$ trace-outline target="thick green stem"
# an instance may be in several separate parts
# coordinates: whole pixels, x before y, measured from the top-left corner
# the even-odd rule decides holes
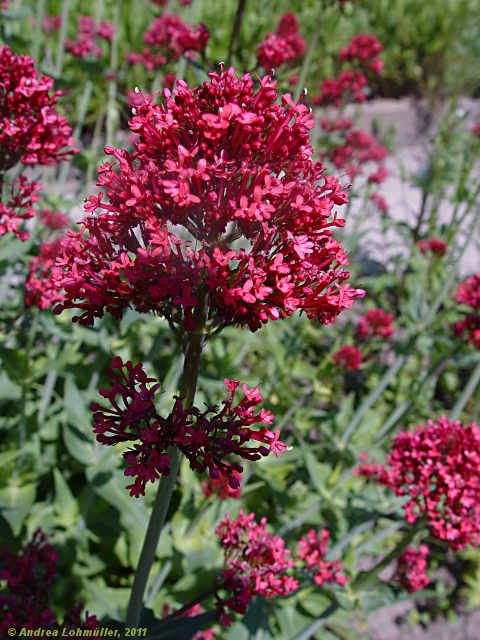
[[[305,56],[298,80],[294,95],[294,101],[298,102],[305,85],[306,80],[311,63],[314,53],[316,45],[320,35],[322,24],[319,16],[318,22],[310,40]]]
[[[164,525],[176,481],[182,455],[176,447],[170,447],[170,474],[161,478],[149,522],[133,584],[127,611],[126,622],[127,627],[138,627],[141,619],[144,595],[150,571],[154,561],[159,539]],[[195,312],[196,330],[189,337],[184,350],[185,356],[182,377],[180,384],[180,396],[184,409],[192,406],[196,390],[202,351],[205,340],[204,330],[208,314],[208,297],[206,293],[201,296]]]
[[[238,3],[233,26],[228,50],[227,63],[227,68],[231,63],[233,54],[235,53],[238,47],[238,44],[241,26],[242,21],[246,4],[246,0],[238,0]]]

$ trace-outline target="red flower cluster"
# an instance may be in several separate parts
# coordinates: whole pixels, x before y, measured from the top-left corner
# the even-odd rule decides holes
[[[444,416],[434,422],[429,419],[428,424],[415,427],[415,431],[400,432],[395,438],[391,454],[387,456],[387,465],[379,465],[374,461],[367,463],[365,454],[361,467],[354,472],[367,478],[375,477],[376,482],[392,489],[397,496],[408,496],[408,500],[404,505],[406,521],[413,524],[421,515],[426,519],[431,535],[446,542],[453,551],[461,550],[468,544],[475,545],[480,542],[480,428],[475,424],[464,426],[459,421],[452,423]]]
[[[38,217],[39,221],[46,227],[50,229],[55,231],[62,230],[69,226],[69,219],[59,211],[53,211],[48,208],[45,208],[39,211]]]
[[[142,49],[142,52],[135,52],[125,53],[124,58],[127,62],[133,65],[143,65],[149,72],[157,68],[161,67],[167,63],[167,59],[164,55],[153,52],[149,47]]]
[[[355,335],[356,338],[362,340],[375,337],[381,337],[385,338],[389,337],[394,333],[393,320],[393,315],[390,314],[381,309],[372,309],[368,311],[366,315],[360,318],[357,324]]]
[[[169,0],[149,0],[154,4],[155,4],[159,6],[165,6],[168,4]],[[188,6],[191,4],[192,0],[178,0],[179,5],[184,6]]]
[[[6,638],[11,635],[8,629],[14,629],[18,632],[22,629],[36,630],[41,629],[58,629],[57,621],[50,607],[50,603],[58,558],[57,552],[47,541],[47,536],[38,528],[31,541],[16,555],[4,547],[0,547],[0,581],[7,583],[0,591],[0,637]],[[80,620],[81,604],[65,614],[63,626],[94,630],[98,628],[98,622],[95,616],[89,616],[87,611],[84,623]]]
[[[180,79],[172,93],[164,89],[165,105],[156,105],[150,97],[138,106],[129,126],[137,136],[134,153],[108,147],[104,151],[115,158],[117,166],[107,163],[99,169],[99,185],[106,188],[108,202],[101,195],[89,197],[87,211],[104,210],[100,215],[83,218],[83,232],[74,234],[75,245],[65,249],[52,274],[57,287],[65,289],[66,300],[54,310],[58,313],[67,308],[81,308],[80,323],[90,324],[106,310],[119,319],[126,308],[159,313],[186,331],[194,329],[193,313],[200,299],[208,294],[209,310],[207,329],[231,324],[248,325],[253,332],[270,319],[283,318],[298,310],[323,323],[331,323],[342,310],[353,306],[354,300],[365,293],[342,283],[350,277],[344,266],[349,262],[340,244],[333,238],[330,227],[343,226],[344,221],[331,217],[334,205],[346,202],[346,197],[333,177],[326,177],[322,163],[313,161],[308,135],[314,121],[306,106],[293,103],[288,93],[278,102],[274,82],[265,76],[256,91],[249,73],[240,79],[230,71],[210,74],[210,81],[192,90]]]
[[[330,535],[328,530],[324,529],[317,535],[312,528],[306,535],[300,539],[297,552],[298,557],[305,562],[308,570],[314,573],[314,580],[317,585],[321,587],[327,581],[330,585],[334,582],[343,587],[349,578],[342,574],[342,565],[341,561],[326,561],[325,557]]]
[[[51,34],[55,32],[60,28],[62,21],[61,15],[50,15],[44,14],[42,17],[42,31],[47,35]]]
[[[65,39],[65,47],[66,51],[79,58],[84,58],[90,55],[100,58],[102,54],[102,50],[94,40],[98,37],[106,40],[111,43],[115,30],[115,26],[103,20],[95,27],[94,17],[89,16],[78,16],[78,31],[76,40]]]
[[[416,243],[421,253],[424,254],[429,251],[436,255],[440,257],[446,254],[446,243],[438,238],[436,237],[431,237],[424,240],[420,240]]]
[[[333,354],[334,361],[338,366],[342,366],[345,370],[346,369],[358,370],[363,360],[363,356],[361,351],[353,345],[345,345],[338,351]]]
[[[20,230],[20,226],[24,220],[28,219],[34,216],[38,211],[31,206],[40,200],[39,196],[34,193],[41,189],[41,184],[34,182],[30,184],[22,174],[17,179],[11,186],[10,196],[5,206],[0,200],[0,236],[5,235],[8,231],[12,233],[24,242],[28,237],[28,232]]]
[[[257,430],[248,427],[254,424],[272,425],[274,416],[262,408],[258,414],[254,414],[254,407],[263,401],[258,388],[248,389],[244,383],[242,387],[244,398],[233,407],[235,392],[240,383],[233,380],[224,380],[231,397],[223,402],[223,409],[210,405],[203,413],[195,407],[183,409],[181,400],[177,398],[171,414],[163,419],[157,412],[154,405],[154,396],[160,386],[154,378],[148,378],[140,364],[133,366],[131,362],[123,363],[119,357],[113,359],[108,373],[112,381],[110,389],[100,389],[99,393],[111,403],[112,409],[94,403],[90,406],[95,415],[93,428],[99,442],[110,445],[120,442],[141,441],[123,454],[128,466],[124,475],[136,477],[134,483],[126,488],[135,496],[144,495],[147,482],[153,482],[161,475],[170,474],[168,449],[175,445],[189,460],[191,468],[201,473],[208,471],[211,478],[216,479],[221,474],[227,477],[230,485],[234,490],[240,487],[238,476],[243,470],[241,465],[225,461],[233,454],[247,460],[258,460],[271,452],[280,456],[287,446],[279,440],[279,429],[273,432],[266,425]],[[255,440],[261,444],[255,447],[245,445],[249,440]],[[120,405],[116,398],[120,395],[123,400]]]
[[[298,581],[285,573],[294,565],[290,550],[285,548],[285,541],[281,538],[270,534],[265,530],[266,518],[262,518],[259,525],[255,521],[255,514],[246,515],[241,509],[237,520],[231,520],[228,514],[215,531],[224,550],[225,556],[224,567],[217,584],[217,616],[223,627],[229,626],[233,620],[227,614],[227,609],[239,613],[244,614],[253,596],[258,594],[266,598],[271,598],[277,595],[286,595],[298,589]],[[219,593],[220,590],[225,590],[233,594],[228,597],[222,598]]]
[[[241,482],[241,474],[233,468],[228,474],[223,474],[222,472],[218,472],[218,477],[210,477],[206,480],[201,482],[201,487],[205,496],[208,498],[213,494],[215,494],[222,500],[229,498],[239,499],[242,491]],[[236,481],[236,488],[232,487],[230,483],[230,477],[233,477]]]
[[[368,181],[379,183],[388,176],[388,172],[383,165],[379,164],[385,159],[388,150],[372,135],[368,134],[362,130],[352,130],[347,133],[344,143],[334,148],[328,152],[328,156],[331,160],[337,169],[345,169],[352,180],[357,175],[363,173],[362,165],[373,162],[378,164],[377,170],[369,175]]]
[[[396,577],[403,589],[410,593],[414,593],[428,585],[430,581],[425,572],[427,565],[427,558],[429,554],[429,550],[428,545],[420,544],[418,551],[409,546],[404,553],[399,557],[397,562]]]
[[[5,44],[0,51],[0,85],[1,89],[0,106],[0,171],[5,172],[20,161],[25,164],[34,164],[49,165],[68,158],[77,150],[61,151],[66,145],[73,145],[71,130],[65,118],[56,113],[55,108],[60,91],[56,91],[53,95],[48,94],[53,87],[53,80],[46,76],[40,76],[34,66],[34,60],[26,56],[15,56]]]
[[[478,122],[472,129],[472,131],[476,137],[480,138],[480,122]]]
[[[320,125],[323,130],[327,132],[332,132],[337,131],[341,132],[345,131],[349,129],[353,126],[353,121],[344,117],[341,117],[337,119],[330,119],[322,118],[320,121]]]
[[[201,24],[193,26],[187,24],[182,21],[180,17],[168,13],[164,13],[163,15],[155,19],[151,27],[144,33],[144,40],[145,44],[155,47],[169,60],[176,60],[187,51],[195,51],[201,53],[204,51],[208,41],[209,33],[205,25]]]
[[[466,283],[461,283],[455,297],[457,302],[462,303],[470,307],[474,312],[466,315],[464,320],[460,321],[455,324],[455,332],[458,336],[462,336],[466,332],[468,335],[468,341],[472,343],[476,348],[480,349],[480,275],[476,275],[467,279]]]
[[[367,34],[358,34],[352,38],[348,46],[340,49],[340,58],[344,61],[358,61],[359,64],[367,67],[367,69],[375,73],[379,73],[382,69],[384,64],[377,55],[384,49],[380,42],[375,36]]]
[[[363,73],[350,69],[339,73],[338,77],[332,77],[324,79],[320,85],[320,93],[311,100],[316,105],[333,105],[337,107],[352,100],[356,102],[364,102],[367,96],[364,90],[367,85],[367,78]]]
[[[30,260],[30,265],[29,274],[25,286],[25,302],[27,306],[36,306],[41,309],[45,309],[49,308],[54,304],[60,302],[64,299],[62,294],[57,288],[53,286],[50,276],[62,242],[59,237],[49,242],[45,242],[41,245],[39,255]]]
[[[386,200],[381,194],[377,193],[372,193],[369,199],[376,205],[380,212],[385,213],[387,213],[389,208]]]
[[[270,33],[266,38],[258,47],[257,58],[258,62],[263,68],[269,72],[287,62],[293,61],[305,52],[305,41],[300,35],[298,21],[294,13],[289,12],[281,15],[277,28],[276,33]]]

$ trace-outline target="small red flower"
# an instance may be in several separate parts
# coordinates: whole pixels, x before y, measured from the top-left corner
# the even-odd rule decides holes
[[[464,320],[457,322],[454,327],[455,332],[458,336],[462,336],[465,332],[468,336],[468,341],[472,343],[476,348],[480,349],[480,275],[476,275],[467,279],[465,283],[460,284],[455,296],[457,302],[465,304],[471,308],[471,312],[465,315]]]
[[[330,535],[328,530],[324,529],[317,535],[312,528],[306,535],[300,539],[298,546],[297,554],[300,559],[304,561],[308,570],[313,572],[313,577],[316,584],[321,587],[327,581],[330,585],[334,582],[343,587],[350,578],[342,574],[342,563],[339,561],[326,561],[325,556],[327,549]]]
[[[10,191],[10,196],[5,206],[0,200],[0,236],[4,235],[8,232],[12,233],[22,241],[25,241],[28,237],[28,232],[22,230],[21,226],[23,221],[33,217],[38,211],[31,206],[41,198],[34,192],[41,190],[41,185],[35,182],[31,183],[21,174],[11,186]]]
[[[358,370],[363,360],[362,352],[358,348],[353,345],[345,345],[338,351],[333,354],[334,359],[336,364],[346,369]]]
[[[376,337],[381,337],[385,338],[389,337],[394,333],[393,320],[393,315],[390,314],[381,309],[370,309],[365,316],[361,317],[357,325],[355,336],[358,339],[366,339]]]
[[[436,237],[431,237],[424,240],[420,240],[416,243],[421,253],[424,254],[429,251],[439,257],[445,255],[446,251],[446,243]]]
[[[294,14],[290,12],[281,15],[277,28],[276,33],[270,33],[262,43],[258,46],[257,58],[260,65],[268,72],[278,67],[287,62],[294,60],[305,53],[305,40],[300,36],[298,20]]]

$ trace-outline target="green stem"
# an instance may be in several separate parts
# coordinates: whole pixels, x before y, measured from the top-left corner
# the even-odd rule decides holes
[[[118,118],[118,114],[116,106],[116,101],[117,83],[116,76],[118,64],[118,49],[119,25],[120,7],[118,2],[114,9],[114,24],[115,30],[111,46],[110,72],[114,77],[109,79],[108,84],[108,91],[109,95],[108,100],[106,120],[106,144],[111,147],[113,143],[114,133]]]
[[[303,90],[314,53],[316,45],[320,35],[322,24],[319,16],[318,18],[318,22],[310,40],[305,56],[300,73],[294,94],[294,102],[298,102],[299,99]]]
[[[311,637],[324,626],[328,618],[339,608],[339,604],[336,601],[327,607],[318,618],[308,625],[301,631],[290,640],[307,640]]]
[[[470,398],[473,394],[476,388],[480,382],[480,362],[475,368],[472,373],[461,395],[458,399],[450,413],[450,421],[453,422],[457,420],[460,414]]]
[[[246,0],[238,0],[238,3],[233,25],[231,36],[228,49],[227,64],[226,63],[227,68],[230,66],[233,54],[237,51],[241,25],[242,21],[246,4]]]
[[[32,53],[32,57],[36,60],[38,60],[40,50],[41,34],[42,22],[42,18],[45,12],[45,0],[37,0],[36,22],[35,24],[34,39]]]
[[[55,75],[57,78],[60,77],[63,68],[64,50],[64,45],[66,37],[68,26],[68,21],[70,6],[70,0],[64,0],[62,4],[62,13],[61,17],[62,19],[60,28],[58,44],[57,49],[55,69]]]
[[[131,627],[138,627],[142,614],[144,593],[152,565],[154,561],[159,539],[165,522],[172,494],[175,486],[181,458],[181,452],[175,447],[171,447],[169,451],[170,455],[170,474],[161,478],[149,522],[133,584],[127,611],[126,626]],[[208,296],[205,292],[200,298],[195,313],[196,330],[190,335],[185,347],[185,354],[182,378],[180,384],[180,397],[184,408],[192,407],[197,385],[202,351],[206,336],[204,331],[208,313]]]

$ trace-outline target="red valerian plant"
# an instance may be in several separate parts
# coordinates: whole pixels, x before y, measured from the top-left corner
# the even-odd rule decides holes
[[[29,542],[16,554],[4,547],[0,547],[0,579],[4,584],[0,591],[0,637],[5,638],[12,635],[9,630],[14,629],[18,633],[21,629],[36,630],[41,629],[58,630],[59,625],[51,609],[50,604],[58,559],[58,554],[55,548],[48,543],[46,534],[38,528]],[[65,614],[63,627],[95,630],[99,626],[96,617],[86,613],[83,623],[80,615],[83,607],[80,603]],[[88,637],[97,638],[95,633]]]
[[[480,275],[478,274],[467,279],[466,283],[461,283],[455,295],[456,301],[464,304],[471,308],[474,313],[468,313],[463,320],[456,323],[454,328],[457,335],[461,336],[466,332],[468,336],[468,341],[472,343],[476,348],[480,349]]]
[[[301,56],[305,51],[305,41],[300,35],[298,21],[294,13],[289,12],[281,15],[277,28],[276,33],[270,33],[262,43],[258,46],[257,59],[259,64],[268,72],[281,66],[283,63],[292,61]]]
[[[116,164],[107,163],[99,169],[99,185],[106,188],[107,201],[102,194],[88,198],[86,211],[102,210],[100,214],[84,217],[82,231],[71,236],[75,240],[63,251],[52,274],[56,286],[65,290],[65,299],[54,311],[77,307],[82,313],[75,319],[84,324],[91,324],[106,311],[119,318],[127,308],[164,315],[182,333],[195,329],[194,312],[208,296],[207,334],[230,324],[247,325],[253,332],[270,319],[283,318],[298,310],[323,323],[331,323],[342,310],[350,307],[365,292],[343,284],[349,277],[347,256],[330,229],[345,224],[334,214],[334,206],[347,200],[336,179],[326,176],[322,163],[313,161],[308,136],[314,120],[306,106],[293,103],[289,93],[279,100],[270,77],[261,78],[257,90],[249,73],[238,79],[232,70],[210,74],[210,81],[192,90],[179,79],[173,92],[163,90],[164,104],[158,105],[151,96],[138,106],[129,126],[137,136],[134,153],[106,146],[106,153],[116,159]]]
[[[414,431],[400,432],[394,439],[392,453],[387,455],[386,465],[379,465],[375,461],[367,462],[366,455],[361,456],[364,461],[356,473],[392,489],[397,496],[404,496],[408,498],[403,506],[407,522],[415,523],[420,516],[424,518],[430,530],[431,535],[446,542],[447,546],[454,551],[459,551],[469,544],[474,545],[480,543],[480,429],[475,423],[468,426],[462,425],[459,421],[452,423],[444,415],[435,422],[429,420],[427,425],[416,426]]]
[[[404,553],[397,560],[396,577],[403,589],[410,593],[414,593],[428,585],[431,582],[425,572],[427,565],[427,558],[429,554],[429,547],[422,543],[417,551],[412,547],[408,547]]]
[[[306,536],[300,539],[297,552],[298,557],[305,562],[307,569],[313,572],[313,577],[316,584],[321,587],[327,581],[330,585],[334,582],[343,587],[350,578],[342,574],[342,565],[341,561],[329,561],[325,560],[325,556],[329,541],[330,535],[328,530],[324,529],[318,534],[312,529],[307,532]]]
[[[238,499],[240,496],[242,491],[241,482],[241,474],[235,470],[233,470],[225,475],[219,471],[219,476],[215,478],[209,477],[208,480],[201,481],[201,487],[204,494],[207,498],[214,494],[221,500],[224,500],[228,498]],[[233,476],[236,479],[238,484],[236,488],[232,487],[229,482],[229,477]]]
[[[35,192],[41,190],[41,185],[36,182],[29,183],[23,175],[20,175],[10,188],[10,195],[6,204],[3,204],[0,200],[0,236],[4,235],[8,232],[12,233],[23,242],[28,238],[28,232],[21,229],[22,222],[32,217],[38,212],[32,205],[40,199]],[[1,192],[1,180],[0,182],[0,194]]]
[[[361,317],[358,322],[355,333],[355,338],[361,340],[377,337],[388,338],[394,333],[394,328],[393,324],[394,316],[381,309],[370,309],[365,316]]]
[[[366,34],[358,34],[353,37],[348,46],[340,49],[340,58],[344,61],[356,61],[362,66],[366,66],[367,69],[375,73],[379,73],[382,69],[384,64],[378,56],[383,48],[379,40],[374,35]]]
[[[336,352],[333,355],[334,360],[337,365],[342,367],[346,369],[358,370],[363,360],[362,352],[358,348],[353,345],[345,345]]]
[[[201,24],[191,26],[183,22],[180,17],[165,12],[163,15],[155,19],[152,25],[144,34],[144,40],[145,44],[156,48],[169,60],[176,60],[183,54],[188,51],[195,51],[201,53],[205,50],[209,37],[209,33],[205,25]]]
[[[0,51],[0,170],[2,174],[20,161],[24,164],[50,165],[69,158],[77,149],[64,150],[66,146],[72,146],[71,129],[64,117],[59,115],[55,109],[61,91],[50,93],[53,87],[53,79],[40,74],[34,67],[34,60],[26,56],[15,56],[5,44]]]
[[[217,581],[217,617],[224,627],[231,625],[232,619],[227,613],[228,610],[244,614],[253,596],[257,594],[270,599],[277,595],[286,595],[298,589],[298,581],[286,573],[295,564],[290,550],[285,548],[285,541],[277,536],[273,536],[266,531],[266,518],[261,519],[260,524],[256,524],[254,512],[247,515],[241,509],[237,519],[231,520],[228,514],[215,530],[225,554],[224,566],[221,575]],[[225,590],[231,595],[222,598],[220,592]]]
[[[100,443],[111,445],[121,442],[141,441],[123,454],[128,464],[125,475],[135,477],[134,483],[126,487],[132,496],[138,497],[145,494],[146,484],[170,473],[170,456],[168,449],[175,445],[189,461],[191,468],[201,473],[208,472],[212,480],[224,476],[233,490],[238,489],[240,485],[239,475],[243,469],[238,463],[227,461],[233,455],[248,460],[258,460],[271,452],[280,456],[287,446],[279,440],[279,430],[271,431],[266,425],[257,430],[249,427],[254,424],[272,425],[274,415],[263,409],[256,415],[253,408],[263,401],[258,388],[249,389],[243,383],[242,388],[244,398],[234,406],[235,392],[240,383],[233,380],[224,380],[231,397],[223,402],[223,408],[210,406],[202,412],[195,407],[183,409],[181,400],[177,397],[173,410],[167,418],[162,418],[157,412],[154,405],[154,397],[160,386],[154,378],[148,378],[140,364],[124,363],[118,357],[113,359],[108,372],[112,380],[111,389],[100,389],[99,393],[111,403],[112,409],[93,403],[90,408],[94,413],[94,430]],[[255,447],[245,445],[249,440],[255,440],[261,444]],[[121,396],[121,403],[116,399]]]
[[[38,256],[30,260],[30,265],[28,277],[25,286],[25,302],[27,306],[36,306],[41,309],[51,308],[53,304],[57,303],[63,300],[63,296],[59,290],[53,286],[51,279],[51,271],[53,267],[61,245],[61,241],[58,237],[50,241],[42,243]]]

